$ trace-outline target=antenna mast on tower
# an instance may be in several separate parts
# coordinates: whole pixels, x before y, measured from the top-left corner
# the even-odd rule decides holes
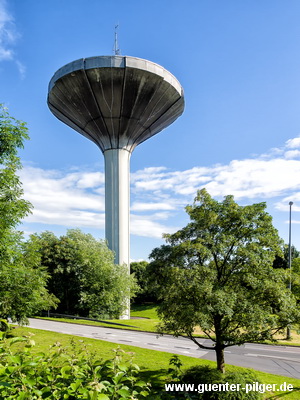
[[[118,43],[118,35],[117,30],[119,26],[119,24],[118,24],[116,25],[115,26],[115,34],[114,47],[113,49],[114,55],[120,55],[120,51]]]

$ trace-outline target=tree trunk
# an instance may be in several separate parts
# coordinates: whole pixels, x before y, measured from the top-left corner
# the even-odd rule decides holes
[[[218,315],[217,314],[214,318],[214,323],[216,339],[215,349],[216,355],[217,364],[217,368],[221,373],[225,373],[225,369],[224,350],[224,343],[222,335],[222,331],[221,326],[222,316]]]
[[[224,350],[223,346],[218,345],[217,344],[215,348],[217,364],[217,368],[221,373],[225,373],[225,365],[224,354]]]

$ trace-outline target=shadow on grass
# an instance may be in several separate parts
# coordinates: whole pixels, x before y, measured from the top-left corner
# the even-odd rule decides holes
[[[146,369],[148,370],[144,369],[141,368],[141,370],[139,374],[140,379],[144,381],[144,382],[151,383],[152,388],[156,390],[160,390],[164,389],[164,385],[167,381],[169,378],[167,369],[152,370]]]
[[[154,370],[142,369],[146,367],[142,367],[139,375],[141,379],[145,382],[150,383],[153,390],[157,393],[164,391],[165,383],[169,383],[172,382],[171,376],[168,373],[168,369],[164,369]],[[298,387],[294,387],[292,391],[289,391],[278,394],[272,394],[266,398],[268,400],[287,400],[291,397],[295,400],[295,394],[298,393],[297,399],[300,399],[300,386],[296,386]]]
[[[272,399],[276,400],[277,399],[286,399],[288,400],[290,396],[295,394],[295,392],[299,393],[299,397],[298,397],[300,400],[300,387],[295,387],[294,386],[293,391],[285,392],[284,393],[271,395],[271,396],[267,398],[268,400]]]
[[[134,311],[143,311],[152,310],[155,306],[156,308],[157,304],[151,303],[149,304],[133,304],[131,305],[131,309]]]

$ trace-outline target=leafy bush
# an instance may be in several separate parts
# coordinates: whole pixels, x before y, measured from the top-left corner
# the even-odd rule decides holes
[[[6,336],[9,332],[10,333],[12,329],[11,325],[7,322],[8,321],[4,319],[0,319],[0,332],[5,332],[5,335],[2,336]]]
[[[41,265],[46,268],[49,275],[47,286],[49,292],[59,299],[60,303],[57,308],[58,313],[85,316],[98,319],[119,318],[127,308],[127,300],[134,295],[137,288],[134,277],[129,275],[126,267],[114,264],[114,254],[107,246],[105,241],[96,239],[90,234],[83,233],[80,229],[69,229],[66,234],[58,238],[51,232],[47,231],[40,234],[31,236],[31,240],[36,241],[39,246],[39,253],[41,257]]]
[[[225,384],[227,381],[230,387],[231,384],[240,384],[242,388],[247,384],[253,384],[253,382],[259,382],[257,377],[251,371],[234,372],[223,374],[216,369],[206,366],[197,366],[189,369],[184,372],[181,378],[181,382],[188,384],[195,384],[195,387],[200,384]],[[259,400],[263,398],[262,394],[256,391],[249,391],[247,394],[244,390],[234,391],[206,391],[203,393],[195,393],[191,394],[190,399],[209,400]]]
[[[120,349],[115,350],[114,358],[105,361],[97,359],[95,355],[89,352],[81,340],[77,345],[73,340],[69,347],[64,347],[59,343],[55,343],[47,353],[33,351],[34,341],[31,336],[27,337],[16,337],[12,339],[5,339],[4,334],[0,332],[0,382],[0,400],[39,400],[46,399],[73,400],[77,399],[96,400],[141,400],[149,395],[149,385],[139,379],[139,367],[132,362],[132,357]]]

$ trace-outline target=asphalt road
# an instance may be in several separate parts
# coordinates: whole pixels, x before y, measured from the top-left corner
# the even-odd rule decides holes
[[[159,336],[153,333],[140,332],[134,331],[82,325],[36,319],[30,319],[30,327],[36,329],[40,329],[78,336],[92,338],[111,342],[162,351],[187,356],[215,361],[215,352],[211,350],[206,351],[201,349],[189,339],[181,338],[175,338],[169,335]],[[251,368],[265,372],[300,379],[300,347],[277,346],[254,344],[246,344],[241,346],[235,346],[225,349],[225,363],[234,365]],[[210,341],[205,339],[199,339],[199,343],[210,344]]]

